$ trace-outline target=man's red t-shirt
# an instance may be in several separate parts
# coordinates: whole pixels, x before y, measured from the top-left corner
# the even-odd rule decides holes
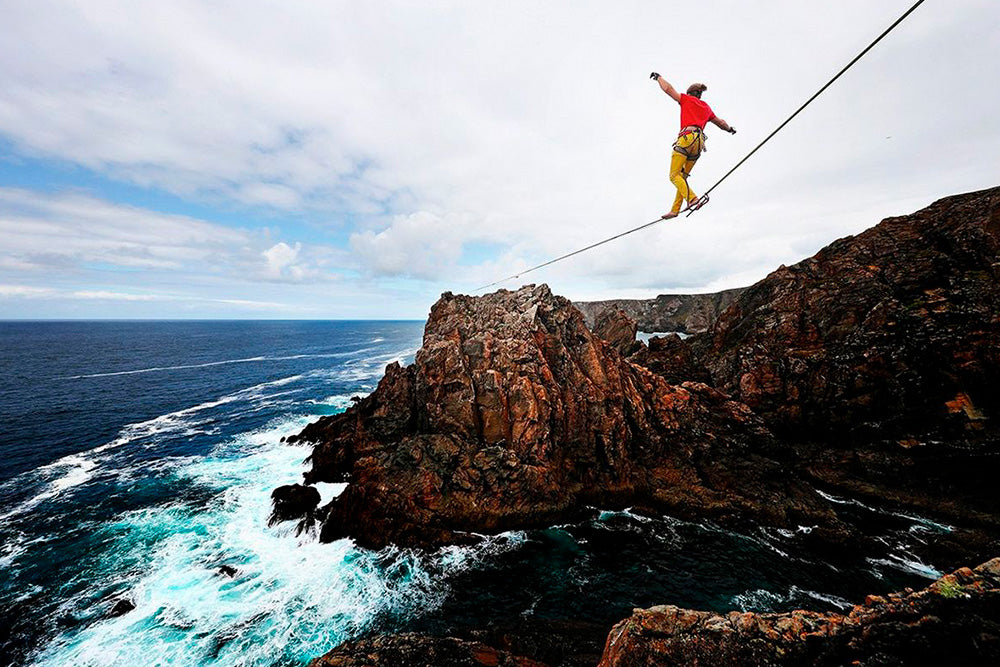
[[[680,116],[680,124],[682,129],[689,126],[696,126],[703,129],[706,123],[713,119],[715,115],[708,104],[696,97],[681,93],[679,102],[681,111]]]

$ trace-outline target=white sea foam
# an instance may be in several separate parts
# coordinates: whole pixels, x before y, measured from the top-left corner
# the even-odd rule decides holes
[[[903,572],[918,575],[930,579],[937,579],[944,575],[943,573],[932,567],[922,562],[917,558],[909,554],[891,553],[885,558],[865,558],[873,566],[872,570],[874,574],[880,578],[884,577],[881,567],[890,567]]]
[[[320,492],[321,500],[321,505],[329,502],[340,495],[348,485],[347,483],[323,483],[319,482],[312,485]]]
[[[741,611],[771,611],[779,605],[787,600],[787,596],[775,593],[766,589],[761,588],[746,591],[733,596],[731,601],[734,606]]]
[[[319,405],[327,405],[335,408],[346,409],[350,407],[354,404],[354,397],[363,398],[369,395],[369,392],[358,392],[351,394],[338,394],[329,396],[322,399],[313,399],[308,401],[308,403]]]
[[[733,596],[732,602],[735,607],[742,611],[768,612],[773,611],[781,605],[793,602],[800,604],[803,598],[810,598],[826,605],[843,611],[850,609],[853,605],[847,600],[838,596],[802,588],[792,585],[784,594],[762,588],[751,590]]]
[[[894,516],[912,521],[913,525],[909,529],[910,532],[930,532],[947,533],[954,532],[955,528],[950,525],[937,522],[918,516],[900,512],[889,512]]]
[[[87,451],[68,455],[19,476],[4,485],[20,484],[24,481],[42,483],[41,491],[0,516],[0,521],[27,513],[39,505],[91,480],[97,467],[108,458],[108,453],[129,444],[142,443],[146,447],[158,447],[165,436],[181,438],[208,432],[201,427],[209,423],[211,419],[201,414],[221,406],[239,401],[250,401],[263,398],[271,399],[274,395],[263,394],[266,389],[285,386],[302,379],[303,375],[295,375],[251,386],[221,397],[149,419],[124,426],[113,440]],[[116,458],[113,474],[119,477],[128,477],[132,469]]]
[[[0,515],[0,521],[29,512],[43,502],[59,496],[68,490],[83,484],[90,480],[97,465],[92,459],[82,454],[73,454],[41,467],[31,473],[42,478],[46,483],[42,490],[31,498],[20,503],[6,513]]]
[[[15,537],[6,539],[0,546],[0,568],[6,569],[10,568],[17,559],[27,551],[27,541],[23,533],[18,533]],[[0,516],[0,521],[5,517]]]
[[[841,497],[827,493],[818,489],[814,489],[818,495],[831,502],[838,504],[857,506],[870,511],[880,513],[887,513],[874,508],[854,499]]]
[[[430,573],[468,567],[492,549],[513,548],[523,536],[512,534],[490,538],[477,548],[444,548],[435,556],[419,556],[413,552],[391,548],[376,553],[357,549],[350,540],[321,545],[310,532],[294,538],[294,522],[267,527],[271,488],[300,479],[303,448],[277,444],[279,438],[301,429],[309,418],[285,419],[221,444],[212,455],[184,462],[174,471],[178,478],[219,491],[207,505],[191,506],[178,503],[131,512],[102,530],[111,542],[102,571],[125,572],[124,584],[137,609],[119,618],[95,621],[77,633],[59,638],[35,656],[38,665],[148,665],[152,655],[161,664],[194,665],[266,665],[302,662],[361,632],[385,613],[415,614],[439,605],[446,591]],[[75,604],[84,608],[107,582],[91,583]],[[217,573],[223,563],[239,570],[233,579]],[[325,498],[343,484],[320,489]]]
[[[834,595],[811,590],[798,588],[797,586],[791,586],[791,593],[794,595],[803,596],[812,598],[841,610],[850,610],[854,605],[849,601],[841,597]]]
[[[100,372],[61,377],[56,379],[72,380],[79,379],[109,377],[170,371],[206,368],[225,365],[310,359],[347,358],[361,356],[376,349],[374,348],[362,348],[355,350],[337,353],[304,354],[277,356],[260,356],[245,358],[223,360],[193,364],[187,364],[116,371]]]

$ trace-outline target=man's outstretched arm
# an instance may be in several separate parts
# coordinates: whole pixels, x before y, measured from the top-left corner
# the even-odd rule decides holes
[[[735,128],[731,127],[726,121],[718,117],[713,117],[710,122],[711,122],[723,130],[732,134],[735,134],[736,132]]]
[[[656,80],[661,88],[666,94],[679,103],[680,101],[680,95],[673,86],[658,74],[654,72],[650,77]]]

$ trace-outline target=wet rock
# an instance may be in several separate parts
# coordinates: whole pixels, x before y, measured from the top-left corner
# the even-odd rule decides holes
[[[238,572],[237,568],[227,565],[223,565],[218,568],[219,575],[220,574],[231,578],[235,578],[237,576]]]
[[[476,641],[469,641],[451,637],[434,637],[406,633],[393,635],[381,635],[346,643],[310,663],[310,667],[547,667],[543,663],[509,653]]]
[[[272,513],[269,519],[269,526],[284,521],[299,519],[305,519],[311,516],[321,500],[320,492],[313,487],[295,484],[278,487],[271,494],[273,506]]]
[[[488,627],[458,633],[462,638],[479,641],[516,655],[524,656],[554,667],[593,667],[600,660],[605,640],[610,629],[607,625],[581,621],[553,620],[530,616]]]
[[[870,596],[848,614],[796,611],[780,614],[737,612],[722,614],[663,606],[635,610],[631,617],[616,625],[608,636],[600,667],[625,667],[653,665],[726,665],[734,667],[765,665],[976,665],[997,664],[1000,659],[1000,559],[994,559],[974,569],[963,568],[918,592],[908,591],[887,596]]]
[[[108,613],[109,617],[119,617],[135,609],[135,604],[130,600],[126,598],[118,599]]]
[[[363,546],[380,547],[388,543],[426,546],[468,540],[470,534],[547,525],[574,517],[587,505],[617,506],[640,504],[687,517],[708,517],[731,524],[750,517],[773,524],[837,524],[835,515],[813,491],[788,477],[774,461],[761,454],[775,447],[771,434],[747,408],[701,382],[674,384],[627,360],[587,328],[580,313],[565,299],[553,295],[546,286],[528,286],[514,292],[504,290],[481,297],[443,295],[430,313],[421,347],[412,366],[390,365],[376,390],[342,414],[325,417],[303,430],[298,439],[315,443],[306,482],[351,481],[344,493],[327,507],[321,536],[325,541],[350,536]]]

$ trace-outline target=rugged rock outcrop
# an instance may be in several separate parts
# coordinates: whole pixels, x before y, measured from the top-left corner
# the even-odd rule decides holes
[[[708,370],[695,356],[691,347],[675,333],[650,338],[647,345],[641,346],[628,360],[646,368],[673,384],[678,384],[688,381],[711,383],[712,379]]]
[[[800,611],[778,614],[730,612],[724,615],[665,606],[635,611],[631,617],[616,625],[609,635],[600,667],[633,667],[659,665],[725,665],[733,667],[756,667],[762,665],[857,665],[861,666],[966,665],[1000,664],[1000,559],[994,559],[972,570],[964,568],[942,578],[925,589],[868,598],[846,615]]]
[[[965,525],[1000,526],[1000,499],[994,481],[1000,474],[1000,289],[1000,188],[945,198],[912,215],[890,218],[859,235],[838,240],[807,260],[776,271],[742,293],[708,332],[689,339],[697,361],[709,369],[715,386],[752,407],[783,440],[801,469],[825,483],[852,493],[913,506]]]
[[[860,437],[920,441],[930,438],[975,439],[1000,412],[1000,393],[996,387],[1000,364],[1000,187],[995,189],[947,198],[911,215],[891,218],[856,236],[840,239],[805,261],[778,270],[740,294],[706,334],[692,341],[701,361],[710,369],[717,387],[749,405],[783,435],[814,438],[817,433],[856,434]]]
[[[272,512],[268,522],[270,526],[280,522],[298,519],[299,523],[296,531],[297,535],[313,528],[316,520],[315,511],[321,500],[321,496],[315,487],[296,484],[275,488],[271,495],[272,501]]]
[[[637,322],[619,309],[609,308],[599,314],[592,329],[594,333],[608,343],[623,356],[628,356],[642,345],[636,340],[637,328]]]
[[[389,366],[376,391],[343,414],[320,419],[294,439],[315,443],[306,482],[351,480],[346,490],[325,509],[322,538],[328,541],[349,535],[365,546],[438,544],[469,539],[468,534],[547,525],[571,518],[588,503],[604,506],[646,505],[685,517],[709,517],[729,523],[750,518],[772,524],[839,525],[832,511],[812,489],[789,478],[766,454],[776,446],[768,430],[744,407],[702,383],[671,384],[646,369],[630,363],[587,328],[580,313],[564,298],[553,296],[546,286],[529,286],[514,292],[504,290],[482,297],[443,295],[429,315],[422,346],[411,367]]]
[[[743,287],[714,293],[689,295],[660,295],[652,299],[626,299],[573,303],[584,315],[588,326],[594,327],[602,314],[610,310],[619,310],[636,321],[639,329],[646,332],[665,332],[698,333],[707,330],[724,310],[742,293]]]
[[[130,599],[122,598],[117,600],[111,609],[108,613],[108,617],[118,617],[126,614],[135,609],[135,604]]]
[[[294,484],[275,488],[271,495],[273,507],[270,523],[303,518],[315,510],[320,503],[321,497],[317,489],[313,487]]]

